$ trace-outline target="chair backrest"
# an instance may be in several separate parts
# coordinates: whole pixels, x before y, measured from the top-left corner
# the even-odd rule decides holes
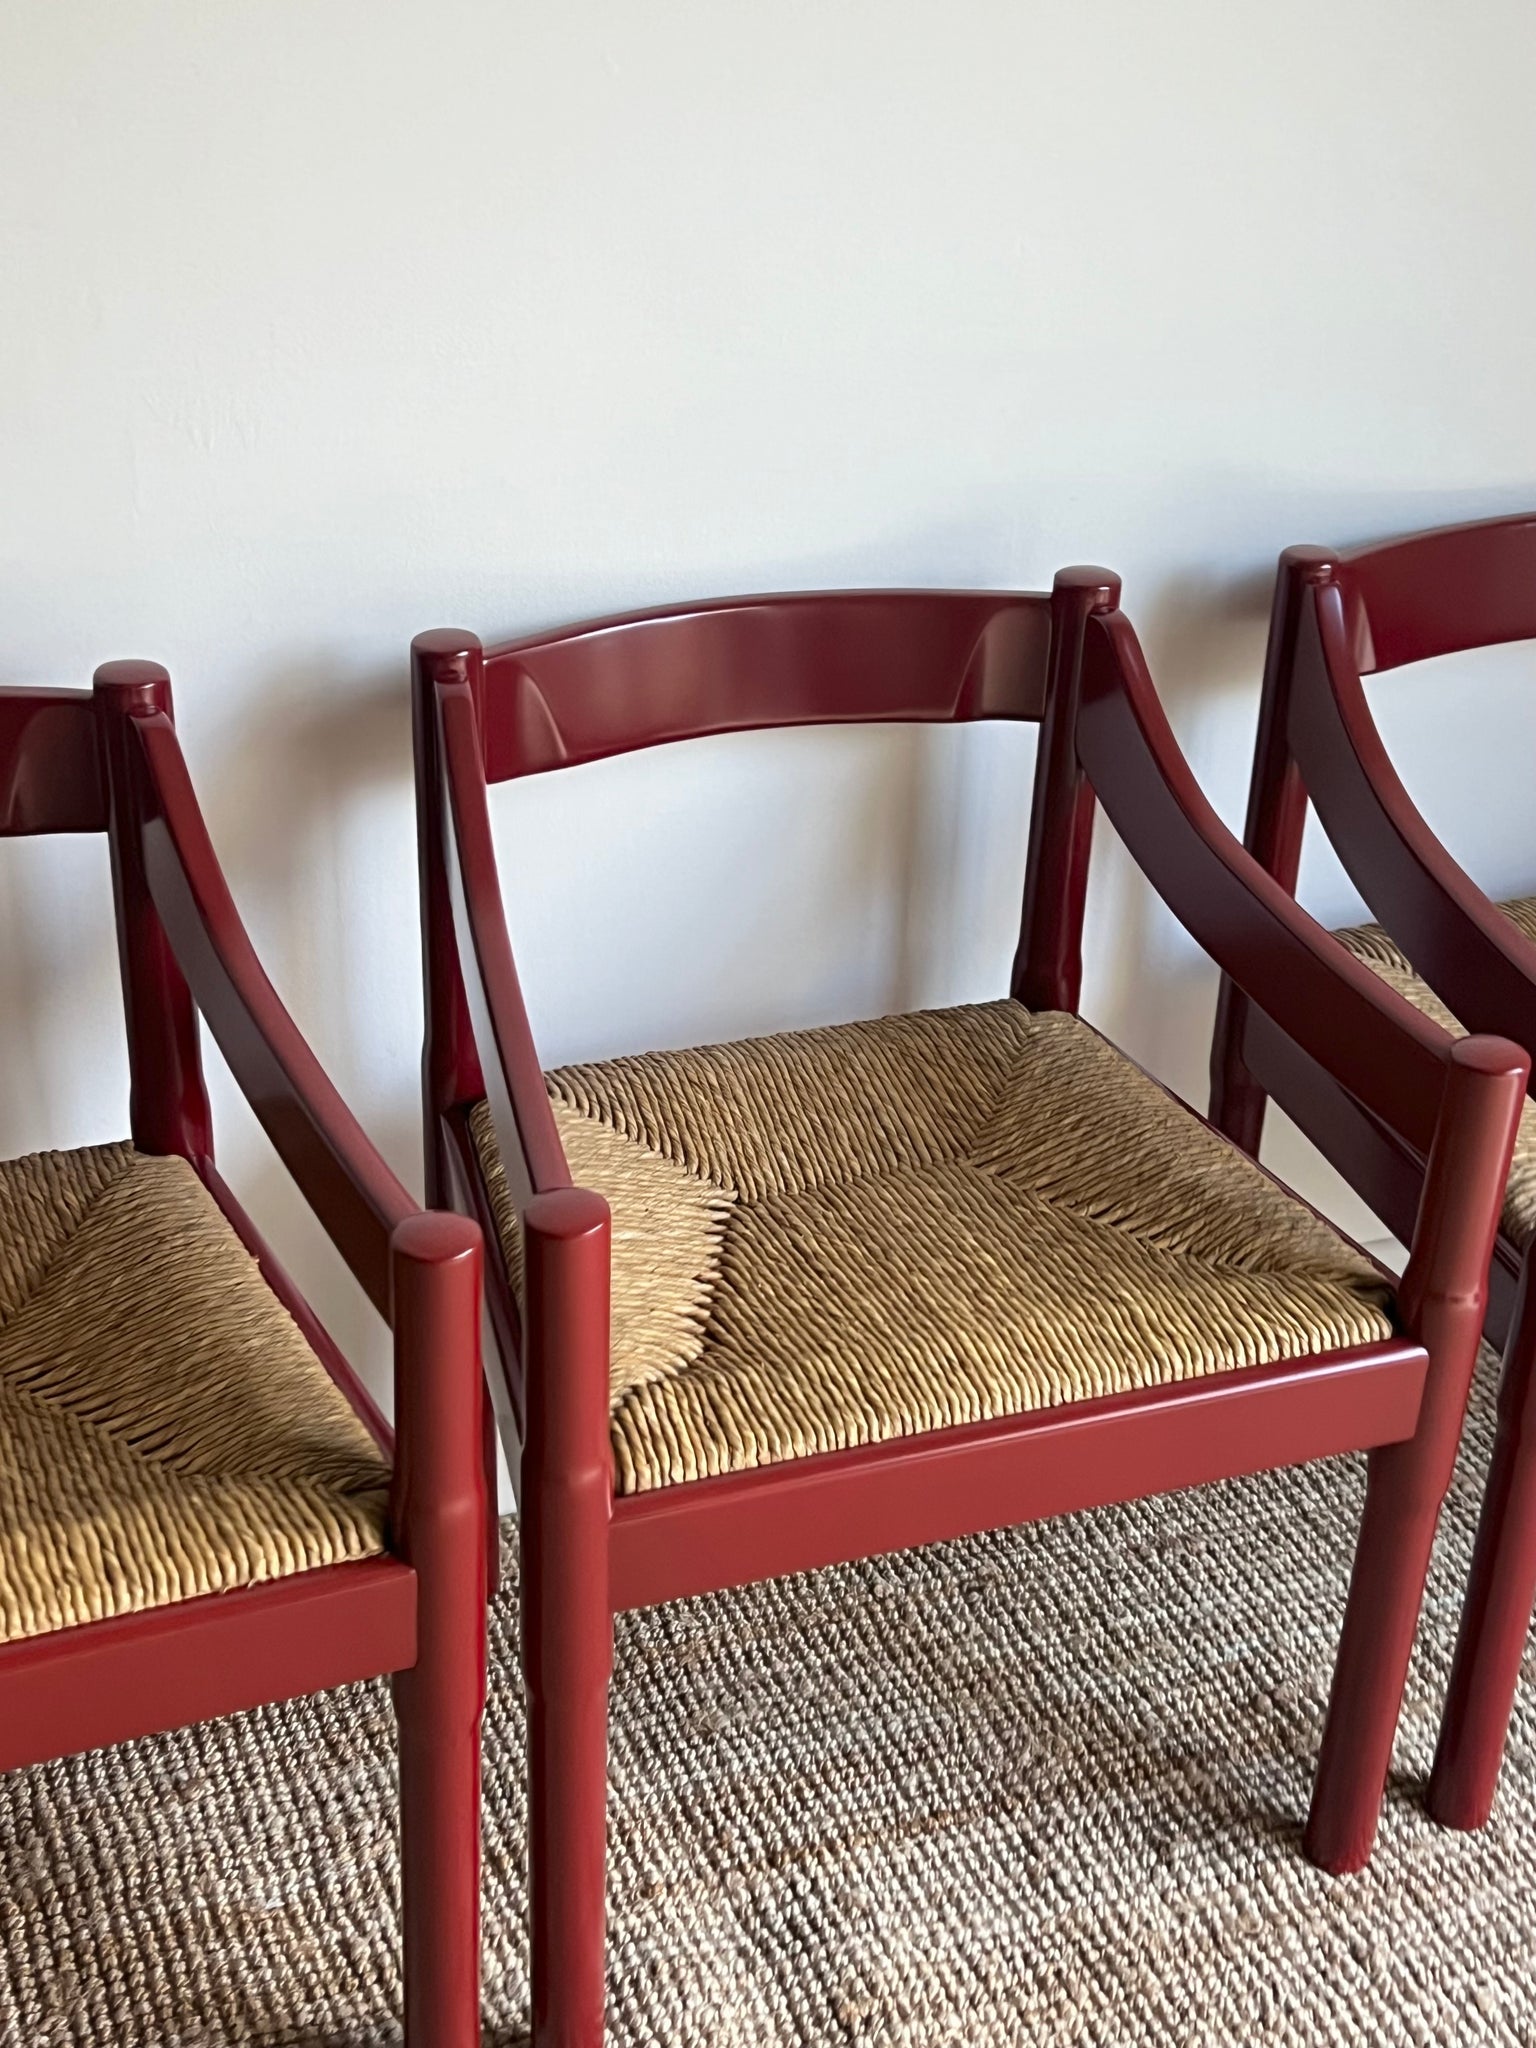
[[[484,650],[479,703],[487,780],[493,782],[668,742],[734,731],[814,723],[968,720],[991,717],[1038,720],[1045,704],[1051,600],[1040,594],[878,590],[759,596],[618,616]]]
[[[704,733],[821,722],[1006,718],[1040,721],[1023,908],[1011,992],[1033,1010],[1076,1010],[1090,841],[1097,802],[1175,912],[1227,971],[1239,973],[1304,1049],[1337,1056],[1342,1078],[1373,1111],[1427,1145],[1443,1079],[1443,1036],[1334,945],[1255,869],[1198,793],[1158,709],[1112,573],[1084,567],[1060,572],[1050,594],[859,592],[740,600],[598,622],[485,650],[473,634],[444,629],[414,642],[417,777],[428,1016],[425,1073],[429,1122],[449,1159],[468,1103],[486,1097],[514,1205],[569,1182],[511,952],[486,801],[487,783]]]
[[[534,1187],[561,1185],[564,1171],[508,943],[485,797],[487,784],[671,742],[734,732],[816,724],[1017,720],[1041,722],[1025,898],[1013,989],[1035,1008],[1076,1008],[1093,799],[1072,749],[1072,692],[1087,616],[1118,598],[1118,579],[1100,568],[1062,570],[1049,593],[883,590],[756,596],[621,615],[484,649],[474,634],[450,629],[419,635],[413,645],[418,803],[428,1015],[427,1096],[439,1117],[488,1092],[521,1197]]]
[[[164,671],[151,663],[111,663],[98,672],[92,691],[0,689],[0,837],[99,832],[108,835],[130,1068],[130,1126],[135,1144],[145,1152],[181,1154],[196,1164],[212,1158],[212,1136],[192,999],[149,897],[137,832],[142,781],[127,743],[134,715],[170,716],[170,687]]]
[[[1319,556],[1331,564],[1332,578],[1344,597],[1351,652],[1362,675],[1382,672],[1422,660],[1536,636],[1536,515],[1520,515],[1424,531],[1385,542]]]

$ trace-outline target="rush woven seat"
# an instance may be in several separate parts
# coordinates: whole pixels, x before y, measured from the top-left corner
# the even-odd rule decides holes
[[[384,1549],[388,1465],[188,1163],[116,1144],[0,1162],[0,1641],[11,1641],[374,1554]]]
[[[1078,1019],[1000,1002],[557,1070],[547,1083],[574,1180],[607,1196],[613,1212],[611,1427],[618,1491],[629,1493],[837,1449],[1378,1341],[1393,1334],[1385,1278],[1353,1248]],[[517,1227],[484,1104],[470,1118],[510,1266],[518,1271]]]
[[[1379,924],[1369,924],[1337,932],[1340,941],[1392,988],[1447,1031],[1458,1037],[1467,1035],[1464,1026],[1426,981],[1416,973],[1405,954]],[[1536,1103],[1528,1098],[1523,1109],[1507,1186],[1501,1226],[1506,1236],[1522,1251],[1536,1240]],[[1535,895],[1503,902],[1497,906],[1526,938],[1536,942],[1536,899]]]

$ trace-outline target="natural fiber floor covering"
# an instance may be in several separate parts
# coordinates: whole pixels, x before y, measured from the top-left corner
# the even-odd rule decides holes
[[[1531,1659],[1495,1820],[1479,1838],[1437,1831],[1414,1801],[1429,1759],[1487,1442],[1492,1378],[1484,1371],[1473,1432],[1442,1539],[1377,1856],[1364,1876],[1334,1881],[1307,1867],[1298,1845],[1359,1497],[1359,1462],[1337,1462],[625,1617],[619,1628],[611,1795],[610,2042],[620,2045],[1132,2043],[1536,2043],[1536,1658]],[[0,2042],[7,2048],[213,2048],[236,2043],[341,2048],[398,2040],[390,1715],[383,1689],[366,1687],[0,1780]],[[486,2023],[497,2048],[519,2041],[526,2008],[520,1719],[511,1595],[498,1606],[488,1737]]]

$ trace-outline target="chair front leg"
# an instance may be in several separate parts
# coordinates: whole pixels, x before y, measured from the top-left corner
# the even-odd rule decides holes
[[[1415,1436],[1371,1453],[1366,1499],[1304,1846],[1311,1861],[1337,1873],[1363,1868],[1373,1846],[1440,1508],[1451,1478],[1486,1307],[1488,1266],[1528,1068],[1525,1056],[1504,1040],[1466,1039],[1453,1046],[1412,1252],[1398,1297],[1407,1332],[1426,1347],[1430,1362]]]
[[[1372,1453],[1368,1470],[1366,1499],[1304,1844],[1308,1859],[1330,1872],[1343,1873],[1364,1868],[1373,1847],[1440,1508],[1449,1472],[1419,1437]],[[1458,1373],[1446,1346],[1431,1367],[1445,1379],[1470,1379],[1470,1366]]]
[[[415,1570],[418,1583],[418,1651],[415,1665],[394,1675],[393,1692],[399,1734],[406,2048],[478,2048],[481,2041],[479,1924],[481,1728],[486,1682],[485,1553],[486,1506],[482,1440],[483,1383],[480,1365],[481,1243],[479,1229],[460,1217],[417,1215],[398,1227],[392,1245],[393,1308],[396,1346],[397,1465],[391,1507],[395,1545]]]
[[[1427,1803],[1431,1813],[1441,1824],[1460,1829],[1481,1828],[1491,1812],[1536,1596],[1536,1287],[1528,1254],[1508,1340],[1499,1397],[1497,1429]]]
[[[529,1855],[533,2048],[602,2048],[605,2006],[605,1884],[608,1696],[614,1638],[608,1579],[612,1483],[608,1424],[610,1224],[606,1202],[586,1191],[569,1189],[534,1198],[524,1216],[528,1404],[521,1512],[523,1639],[529,1743]]]

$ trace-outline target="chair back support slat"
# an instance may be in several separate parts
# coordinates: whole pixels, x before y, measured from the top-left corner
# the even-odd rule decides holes
[[[486,778],[492,782],[594,760],[658,743],[736,731],[820,723],[1038,719],[1043,711],[1050,628],[1049,599],[1033,593],[890,591],[760,596],[603,620],[568,633],[527,639],[485,651],[482,715]]]
[[[1349,620],[1349,648],[1361,675],[1379,673],[1426,659],[1536,637],[1536,516],[1524,515],[1427,531],[1377,546],[1343,551],[1335,557],[1334,579],[1343,593]]]
[[[4,690],[0,692],[0,836],[105,831],[107,823],[107,803],[98,745],[95,711],[91,692],[63,690]]]

